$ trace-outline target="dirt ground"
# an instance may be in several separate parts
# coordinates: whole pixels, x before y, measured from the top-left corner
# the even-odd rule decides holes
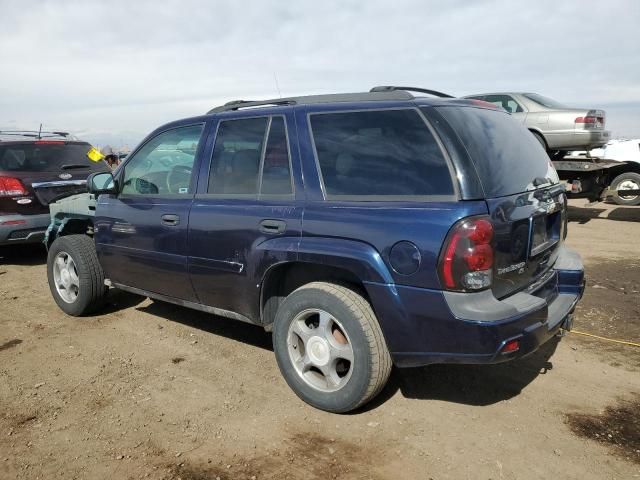
[[[258,479],[623,479],[640,478],[640,348],[607,342],[572,333],[523,360],[493,367],[441,366],[394,371],[390,383],[377,400],[358,413],[340,416],[317,411],[298,400],[279,374],[271,348],[271,336],[259,328],[122,293],[112,293],[107,310],[95,317],[80,319],[65,316],[51,299],[46,280],[45,256],[41,248],[0,248],[0,479]],[[640,208],[622,208],[601,204],[587,209],[572,201],[568,242],[584,256],[589,285],[575,322],[575,330],[640,343]]]

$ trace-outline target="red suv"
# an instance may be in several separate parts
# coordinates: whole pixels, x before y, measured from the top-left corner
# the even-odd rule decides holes
[[[50,221],[48,204],[64,197],[78,193],[86,192],[86,177],[93,172],[110,171],[104,162],[93,162],[86,156],[91,147],[89,143],[81,141],[65,132],[54,132],[0,131],[0,244],[41,242]]]

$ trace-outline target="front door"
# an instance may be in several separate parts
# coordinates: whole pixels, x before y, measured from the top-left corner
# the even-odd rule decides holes
[[[261,274],[268,266],[283,260],[295,260],[301,229],[302,209],[294,198],[294,183],[292,173],[292,151],[287,132],[295,131],[283,114],[219,121],[207,182],[202,178],[191,212],[189,222],[189,267],[193,284],[200,302],[206,305],[241,314],[251,320],[256,320]],[[286,258],[281,258],[273,253],[274,248],[280,250]]]
[[[112,282],[179,299],[192,301],[196,298],[188,276],[187,261],[187,243],[188,217],[195,191],[197,161],[204,124],[195,124],[171,129],[160,133],[149,140],[129,158],[117,177],[120,185],[120,192],[116,195],[100,195],[97,206],[95,239],[98,254],[106,276]]]

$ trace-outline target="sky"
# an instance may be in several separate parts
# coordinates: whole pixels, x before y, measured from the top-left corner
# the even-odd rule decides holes
[[[41,122],[47,130],[67,130],[97,145],[133,146],[158,126],[176,119],[204,113],[213,107],[234,99],[257,99],[306,94],[365,91],[376,85],[403,85],[420,86],[459,95],[496,91],[534,91],[570,105],[607,110],[607,126],[615,137],[640,137],[640,0],[491,1],[307,0],[271,1],[141,0],[77,1],[0,0],[0,129],[37,129]]]

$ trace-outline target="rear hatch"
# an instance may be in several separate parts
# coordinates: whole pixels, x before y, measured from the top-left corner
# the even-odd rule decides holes
[[[0,176],[18,179],[26,189],[26,194],[13,198],[0,198],[0,211],[23,214],[46,213],[49,204],[62,198],[86,191],[86,180],[88,175],[97,171],[109,171],[105,162],[93,162],[86,156],[91,147],[87,142],[48,140],[0,143]]]
[[[553,276],[551,268],[555,262],[566,230],[566,195],[547,154],[530,132],[508,114],[500,110],[479,107],[443,106],[438,109],[455,131],[470,157],[482,185],[491,221],[494,228],[494,256],[492,289],[496,298],[502,298],[520,290],[535,290]],[[553,295],[553,290],[543,294]]]

